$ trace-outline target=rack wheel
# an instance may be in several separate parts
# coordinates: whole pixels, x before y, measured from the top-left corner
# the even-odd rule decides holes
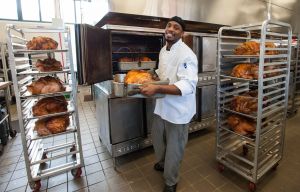
[[[17,132],[16,130],[11,130],[9,134],[10,134],[11,138],[14,138],[16,136]]]
[[[3,139],[2,138],[1,143],[3,146],[7,145],[7,139]]]
[[[47,155],[48,154],[44,153],[43,152],[42,159],[47,159]]]
[[[42,157],[42,161],[43,160],[48,158],[46,153],[43,153]],[[40,164],[44,166],[45,164],[46,166],[46,162],[44,162]]]
[[[250,192],[252,192],[256,191],[256,184],[252,182],[249,182],[248,187]]]
[[[77,146],[73,145],[70,150],[70,152],[76,151],[76,147]],[[76,158],[76,154],[74,154],[73,153],[72,158]]]
[[[41,182],[39,179],[38,181],[32,182],[29,183],[30,187],[33,191],[33,192],[37,192],[40,191],[41,186]]]
[[[225,166],[223,164],[219,163],[218,162],[217,170],[221,173],[225,170]]]
[[[243,145],[243,155],[246,156],[247,156],[247,155],[249,151],[248,147],[245,145]]]
[[[273,171],[276,171],[279,164],[280,163],[276,163],[272,168]]]
[[[74,178],[78,178],[81,177],[82,171],[82,169],[80,168],[75,168],[77,169],[73,169],[72,168],[71,173],[74,177]]]
[[[3,153],[3,147],[0,143],[0,157]]]

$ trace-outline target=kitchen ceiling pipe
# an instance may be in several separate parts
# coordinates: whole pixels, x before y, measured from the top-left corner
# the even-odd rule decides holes
[[[267,19],[270,20],[271,19],[272,5],[271,7],[272,1],[273,0],[269,0],[268,2],[267,11]]]

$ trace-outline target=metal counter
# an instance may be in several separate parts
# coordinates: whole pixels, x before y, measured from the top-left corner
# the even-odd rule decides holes
[[[106,81],[100,83],[94,84],[94,96],[96,104],[96,116],[99,126],[99,137],[108,150],[112,157],[117,157],[152,145],[151,130],[155,100],[151,99],[132,98],[124,97],[115,97],[112,88],[112,81]],[[194,121],[189,124],[189,132],[197,131],[207,127],[213,126],[215,123],[215,116],[213,115],[209,117],[199,117],[199,121]]]

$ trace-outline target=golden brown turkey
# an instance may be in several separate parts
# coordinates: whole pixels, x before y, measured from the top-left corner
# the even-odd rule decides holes
[[[232,110],[242,113],[249,114],[257,111],[257,95],[258,95],[257,91],[250,91],[238,96],[234,96],[233,101],[232,99],[231,106]]]
[[[232,76],[240,78],[249,79],[256,79],[257,81],[259,74],[259,65],[257,64],[251,64],[246,63],[242,64],[239,64],[235,66],[232,70],[231,75]],[[270,73],[266,73],[263,76],[264,78],[271,77],[281,74],[278,72],[268,72]],[[270,71],[278,68],[279,67],[271,66],[265,66],[264,69],[265,73],[267,71]]]
[[[127,57],[123,57],[119,59],[119,62],[132,62],[135,60],[132,58]]]
[[[237,115],[231,115],[227,118],[227,122],[230,128],[235,132],[239,134],[244,135],[252,134],[254,133],[256,129],[255,122],[252,121],[244,117]]]
[[[260,43],[253,41],[247,41],[249,42],[245,42],[237,46],[234,50],[234,54],[237,55],[259,55],[260,51]],[[266,53],[264,54],[269,55],[273,55],[278,54],[278,51],[274,50],[268,50],[264,52]],[[266,48],[276,48],[275,44],[270,42],[266,42],[265,44]]]
[[[148,61],[152,61],[151,58],[144,56],[142,57],[140,57],[139,60],[142,61],[147,62]]]
[[[119,58],[119,62],[128,62],[143,61],[152,61],[149,57],[143,56],[142,57],[138,57],[134,58],[125,57]]]
[[[132,70],[130,71],[129,71],[125,77],[125,84],[142,84],[147,83],[155,80],[153,79],[152,75],[148,72],[143,70]]]
[[[34,130],[37,131],[38,135],[41,136],[47,136],[47,135],[60,133],[66,131],[66,129],[69,125],[70,123],[69,116],[67,115],[61,115],[63,116],[58,116],[46,118],[44,119],[40,119],[35,122],[35,126]]]
[[[56,41],[51,38],[47,37],[39,36],[37,37],[33,37],[33,39],[28,42],[27,43],[26,45],[28,50],[52,50],[57,48],[58,44]]]
[[[33,116],[39,116],[56,113],[62,112],[66,112],[68,104],[64,96],[59,96],[57,97],[49,97],[40,99],[32,108]]]
[[[257,64],[238,64],[232,69],[231,76],[238,77],[238,78],[253,79],[258,79],[258,72],[259,68]]]
[[[56,60],[57,59],[52,58],[48,58],[43,60],[38,59],[35,65],[38,71],[42,72],[57,71],[62,71],[62,66],[61,62]]]
[[[47,76],[39,78],[37,81],[32,82],[31,84],[27,86],[27,90],[32,94],[42,94],[60,92],[65,91],[65,87],[62,84],[59,78],[48,76]]]

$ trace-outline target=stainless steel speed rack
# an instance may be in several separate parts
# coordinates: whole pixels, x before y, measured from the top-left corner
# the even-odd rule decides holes
[[[19,124],[20,128],[27,174],[30,186],[34,191],[38,191],[41,186],[41,180],[65,172],[70,171],[74,177],[80,177],[82,172],[81,168],[83,165],[83,158],[79,122],[77,104],[77,86],[72,59],[70,28],[57,29],[51,28],[19,28],[13,25],[7,25],[7,41],[9,56],[9,64],[12,74],[17,106]],[[40,99],[58,97],[63,98],[68,108],[64,111],[56,111],[40,115],[33,115],[33,107]],[[65,88],[58,92],[49,91],[42,94],[33,94],[28,91],[28,87],[41,78],[47,76],[58,79]],[[38,36],[49,37],[58,41],[58,45],[56,49],[48,50],[28,50],[26,44],[33,38]],[[50,118],[57,123],[57,117],[65,117],[62,131],[43,134],[37,132],[37,121],[45,121]],[[38,59],[45,59],[54,58],[60,61],[62,69],[44,70],[40,70],[35,66]],[[51,125],[43,124],[46,128]]]
[[[216,155],[219,171],[223,171],[225,167],[229,168],[245,178],[249,181],[249,186],[250,191],[256,190],[256,184],[271,168],[276,168],[283,155],[284,134],[286,121],[290,68],[291,42],[292,34],[290,25],[285,23],[271,20],[267,20],[262,23],[220,28],[218,35],[218,76],[217,95],[218,97]]]
[[[300,47],[299,49],[300,45],[300,34],[292,36],[294,41],[293,41],[291,53],[291,60],[290,79],[290,85],[288,109],[288,117],[290,117],[294,116],[297,112],[297,111],[300,106]]]

